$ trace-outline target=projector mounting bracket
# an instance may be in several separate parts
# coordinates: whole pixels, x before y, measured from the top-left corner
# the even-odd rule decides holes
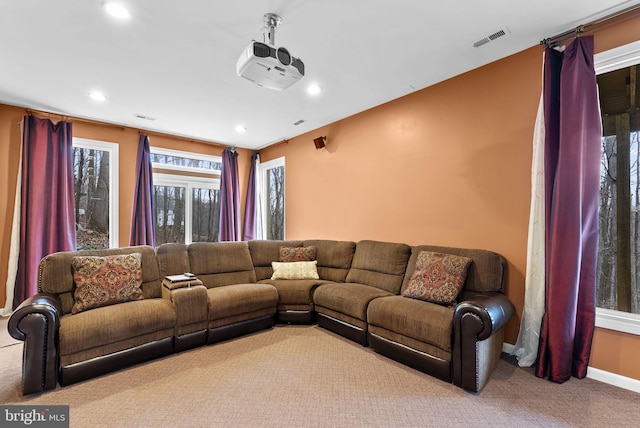
[[[263,20],[268,30],[269,45],[275,46],[275,29],[282,24],[282,18],[278,15],[274,13],[266,13],[263,18]]]

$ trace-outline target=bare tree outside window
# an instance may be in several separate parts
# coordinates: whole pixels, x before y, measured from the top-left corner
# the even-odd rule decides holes
[[[181,187],[161,186],[154,186],[154,211],[156,222],[156,241],[157,245],[168,243],[185,243],[184,217],[185,197],[185,188]]]
[[[109,173],[109,167],[110,159],[108,151],[79,147],[73,147],[72,153],[74,164],[74,178],[76,233],[76,245],[78,249],[100,249],[109,248],[109,210],[109,184],[110,180]]]
[[[220,206],[219,203],[219,189],[210,189],[194,188],[192,191],[192,242],[217,242],[218,238]]]
[[[640,280],[638,268],[640,261],[640,241],[639,237],[640,217],[640,171],[638,167],[640,162],[640,116],[637,112],[636,103],[639,90],[635,84],[636,65],[600,75],[598,77],[603,118],[602,159],[599,216],[599,233],[597,295],[597,307],[640,314]]]
[[[284,166],[282,166],[268,169],[266,176],[267,195],[267,211],[266,215],[267,219],[266,238],[270,240],[283,240],[285,231],[284,190]]]

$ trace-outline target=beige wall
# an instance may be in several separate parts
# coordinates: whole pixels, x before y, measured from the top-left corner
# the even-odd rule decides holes
[[[6,295],[5,285],[7,278],[7,265],[9,254],[13,209],[19,159],[20,135],[20,123],[23,116],[27,113],[25,109],[0,104],[0,184],[0,276],[0,308],[4,306]],[[128,246],[135,184],[135,165],[140,132],[135,129],[71,119],[66,119],[73,123],[73,133],[75,137],[112,142],[119,144],[119,246]],[[198,141],[151,133],[149,138],[151,146],[216,155],[221,155],[223,147]],[[242,212],[243,212],[250,163],[251,151],[239,149],[238,165],[241,190]],[[53,116],[52,121],[57,122],[61,118],[57,116]]]
[[[263,161],[286,156],[286,238],[376,239],[417,244],[425,243],[489,249],[503,254],[509,262],[508,295],[517,307],[517,315],[506,327],[506,342],[515,343],[523,308],[527,234],[530,197],[530,176],[533,127],[541,90],[542,46],[536,46],[512,56],[290,140],[285,144],[270,147],[260,152]],[[640,337],[598,329],[594,339],[591,366],[640,380],[640,366],[634,363],[640,349]],[[596,32],[596,52],[602,51],[640,39],[640,17]],[[327,135],[327,148],[316,151],[312,139],[321,135]]]

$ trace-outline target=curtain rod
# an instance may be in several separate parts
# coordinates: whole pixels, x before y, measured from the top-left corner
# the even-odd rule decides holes
[[[226,148],[227,145],[219,143],[200,140],[182,136],[174,135],[166,133],[140,129],[127,126],[98,121],[96,120],[70,116],[61,114],[37,110],[29,108],[25,108],[27,114],[43,116],[49,119],[56,117],[63,121],[73,121],[108,127],[124,130],[129,129],[136,131],[140,134],[151,136],[153,135],[161,137],[174,139],[187,142],[208,144],[217,147]]]
[[[589,28],[593,30],[602,26],[609,25],[631,18],[640,13],[640,4],[636,4],[619,11],[582,25],[580,25],[573,29],[564,32],[552,37],[544,39],[539,43],[549,47],[554,47],[560,42],[566,40],[572,36],[581,34]]]

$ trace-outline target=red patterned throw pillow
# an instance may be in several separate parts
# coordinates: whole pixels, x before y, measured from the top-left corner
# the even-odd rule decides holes
[[[468,258],[449,254],[438,253],[426,251],[421,251],[418,255],[414,271],[411,277],[408,285],[402,294],[403,296],[435,303],[446,305],[451,305],[456,303],[456,299],[463,287],[466,277],[468,268],[472,260]]]
[[[317,248],[314,246],[307,246],[305,247],[280,247],[279,252],[280,262],[293,262],[308,261],[312,261],[316,260],[317,252]]]
[[[102,256],[77,256],[72,259],[73,274],[76,287],[74,293],[74,304],[72,308],[72,314],[112,304],[143,299],[144,297],[141,287],[142,282],[141,253],[133,253],[124,255]]]

